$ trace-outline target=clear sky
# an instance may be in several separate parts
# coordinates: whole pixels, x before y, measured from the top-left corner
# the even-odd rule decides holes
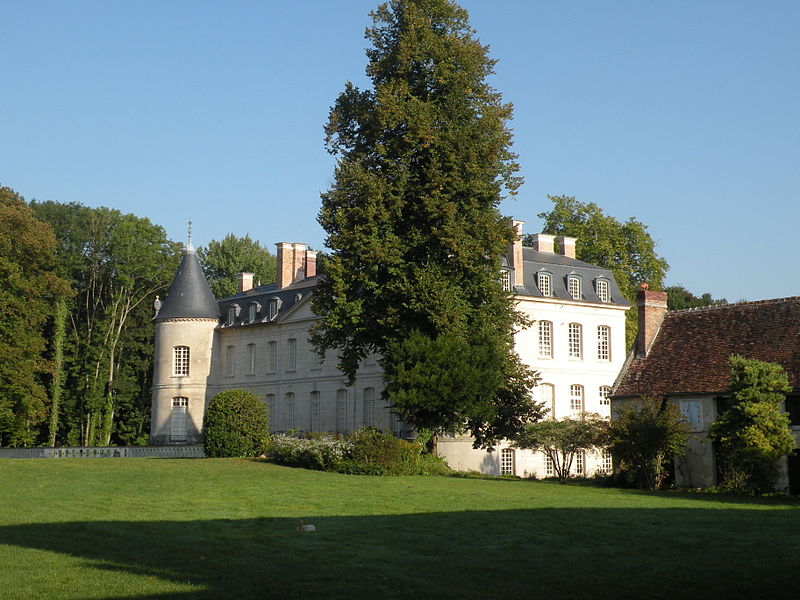
[[[377,0],[231,1],[95,1],[1,0],[0,182],[31,198],[107,206],[145,217],[165,227],[171,239],[186,240],[186,220],[193,219],[195,246],[232,233],[251,236],[273,250],[277,241],[306,242],[321,249],[325,234],[316,222],[320,195],[331,183],[333,160],[324,150],[322,128],[331,105],[347,79],[365,86],[364,30]],[[667,281],[733,301],[800,295],[795,244],[800,218],[800,1],[643,1],[463,0],[479,37],[499,62],[492,83],[515,108],[512,125],[525,183],[516,199],[504,201],[502,211],[526,221],[526,232],[539,231],[537,214],[550,208],[546,195],[565,194],[596,203],[621,221],[633,215],[648,225],[659,252],[671,265]]]

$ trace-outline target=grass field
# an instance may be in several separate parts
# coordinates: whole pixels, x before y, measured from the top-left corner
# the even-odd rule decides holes
[[[163,598],[539,598],[796,598],[800,592],[800,503],[786,499],[757,500],[623,490],[520,480],[435,477],[362,477],[299,470],[246,460],[91,459],[0,460],[0,599]],[[300,518],[318,529],[313,533],[296,533]]]

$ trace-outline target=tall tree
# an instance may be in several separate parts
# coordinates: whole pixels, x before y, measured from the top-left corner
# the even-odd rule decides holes
[[[731,367],[731,400],[729,408],[721,413],[710,429],[709,437],[716,442],[723,485],[735,490],[756,493],[773,491],[778,475],[778,459],[790,453],[796,446],[788,415],[781,409],[786,396],[791,389],[785,372],[780,365],[732,355],[729,359]]]
[[[513,230],[497,211],[503,193],[515,193],[521,182],[511,145],[512,134],[506,124],[513,110],[487,82],[495,64],[469,27],[467,12],[449,0],[392,0],[371,13],[373,22],[365,34],[370,43],[367,71],[373,89],[360,90],[349,82],[336,101],[325,129],[327,149],[338,159],[333,187],[323,194],[319,221],[327,233],[327,245],[332,251],[325,265],[326,277],[313,295],[315,310],[323,316],[311,339],[321,349],[335,349],[339,354],[339,366],[352,383],[360,360],[371,350],[381,353],[388,395],[396,412],[416,428],[461,429],[465,423],[479,445],[490,446],[499,437],[512,435],[537,413],[527,394],[534,377],[514,356],[512,330],[519,320],[513,309],[512,298],[498,284],[500,257],[512,240]],[[432,376],[459,372],[458,386],[438,385],[432,395]]]
[[[548,234],[563,235],[577,238],[576,245],[576,257],[580,260],[607,268],[611,271],[621,292],[629,302],[634,303],[637,291],[642,283],[647,283],[652,290],[662,289],[665,275],[669,267],[667,261],[656,253],[656,244],[642,222],[632,217],[623,223],[613,217],[606,215],[597,204],[580,202],[572,196],[547,196],[553,203],[552,210],[537,215],[544,220],[543,231]],[[637,315],[635,305],[627,314],[626,338],[629,345],[635,339],[637,326]]]
[[[105,208],[90,208],[77,204],[60,204],[53,202],[32,202],[31,206],[40,218],[52,225],[58,238],[57,257],[58,272],[71,282],[78,294],[69,307],[68,332],[65,342],[65,367],[62,409],[65,421],[59,427],[59,437],[68,443],[89,445],[108,444],[114,435],[118,441],[131,441],[144,429],[144,424],[120,426],[117,411],[122,406],[138,405],[137,419],[149,409],[149,390],[131,382],[147,383],[151,366],[152,298],[166,290],[180,255],[180,246],[167,240],[164,230],[145,219]],[[118,432],[126,432],[127,438],[119,437]]]
[[[664,289],[668,295],[668,310],[676,310],[728,304],[725,298],[720,299],[714,299],[710,293],[705,293],[698,297],[688,290],[683,285],[678,284],[669,286]]]
[[[55,275],[54,251],[56,240],[50,227],[38,220],[20,196],[10,188],[0,186],[0,418],[0,445],[24,446],[36,443],[40,424],[46,420],[48,399],[44,383],[52,364],[45,358],[46,344],[43,334],[45,326],[52,317],[54,304],[70,294],[68,283]]]
[[[230,233],[221,241],[211,240],[206,248],[201,247],[197,249],[197,254],[215,297],[220,298],[230,296],[237,293],[237,274],[241,272],[248,272],[253,273],[256,282],[260,281],[266,284],[274,281],[276,272],[276,257],[260,245],[259,241],[251,239],[248,233],[243,237],[238,237]]]

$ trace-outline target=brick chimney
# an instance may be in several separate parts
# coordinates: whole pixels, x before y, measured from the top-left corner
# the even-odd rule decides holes
[[[254,273],[241,272],[237,274],[238,293],[241,293],[253,289],[253,283]]]
[[[576,238],[572,237],[564,236],[557,236],[555,239],[560,247],[560,253],[566,257],[575,259],[576,255],[575,248]]]
[[[548,234],[539,233],[532,235],[533,248],[539,252],[554,253],[554,242],[555,236]]]
[[[304,278],[306,271],[306,264],[307,244],[280,242],[276,244],[277,248],[277,264],[276,283],[278,288],[283,288],[294,282]]]
[[[643,284],[641,289],[637,292],[638,322],[638,329],[636,341],[636,358],[646,357],[650,350],[662,323],[667,310],[667,292],[647,291],[647,284]]]
[[[508,220],[515,232],[515,236],[510,248],[509,257],[509,265],[514,271],[514,285],[523,286],[524,284],[523,256],[522,243],[523,229],[524,221],[515,220],[510,218]]]
[[[306,251],[305,266],[305,277],[314,277],[317,273],[317,251],[309,250]]]

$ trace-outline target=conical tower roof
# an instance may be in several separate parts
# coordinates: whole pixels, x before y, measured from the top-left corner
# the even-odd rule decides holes
[[[198,258],[190,245],[184,254],[180,265],[176,272],[166,298],[164,300],[155,321],[177,318],[208,318],[219,319],[219,312],[218,305],[203,273]]]

